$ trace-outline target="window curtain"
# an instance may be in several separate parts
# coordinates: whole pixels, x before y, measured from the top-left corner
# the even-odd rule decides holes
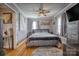
[[[40,21],[34,21],[32,22],[32,28],[33,30],[33,26],[36,26],[35,27],[35,29],[40,29],[39,22]],[[33,23],[33,22],[37,22],[36,23],[35,25]]]
[[[62,36],[66,36],[67,30],[67,24],[66,13],[63,13],[62,16],[61,27],[61,34]]]
[[[32,23],[32,30],[37,29],[37,23],[38,22],[34,21]]]
[[[33,21],[32,20],[28,18],[27,21],[27,31],[28,33],[32,31],[32,23]]]
[[[39,21],[37,21],[37,29],[40,29]]]

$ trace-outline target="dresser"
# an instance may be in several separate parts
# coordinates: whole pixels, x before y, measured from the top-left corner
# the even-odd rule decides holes
[[[72,44],[79,44],[79,20],[77,21],[68,22],[67,27],[67,43]]]

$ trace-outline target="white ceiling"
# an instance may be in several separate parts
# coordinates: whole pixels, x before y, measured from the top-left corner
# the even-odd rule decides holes
[[[36,11],[39,9],[40,5],[39,3],[16,3],[16,6],[23,12],[26,17],[27,17],[35,18],[40,17],[38,16]],[[50,13],[48,13],[48,16],[53,16],[57,13],[59,12],[69,4],[70,3],[44,3],[43,6],[43,8],[50,11]]]

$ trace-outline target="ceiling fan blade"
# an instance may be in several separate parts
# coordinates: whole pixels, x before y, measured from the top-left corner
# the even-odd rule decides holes
[[[50,11],[48,10],[43,10],[44,13],[50,13]]]

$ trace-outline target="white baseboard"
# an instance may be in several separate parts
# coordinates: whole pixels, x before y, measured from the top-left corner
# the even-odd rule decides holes
[[[18,43],[17,47],[21,46],[23,43],[26,43],[26,38],[24,39],[19,43]]]

